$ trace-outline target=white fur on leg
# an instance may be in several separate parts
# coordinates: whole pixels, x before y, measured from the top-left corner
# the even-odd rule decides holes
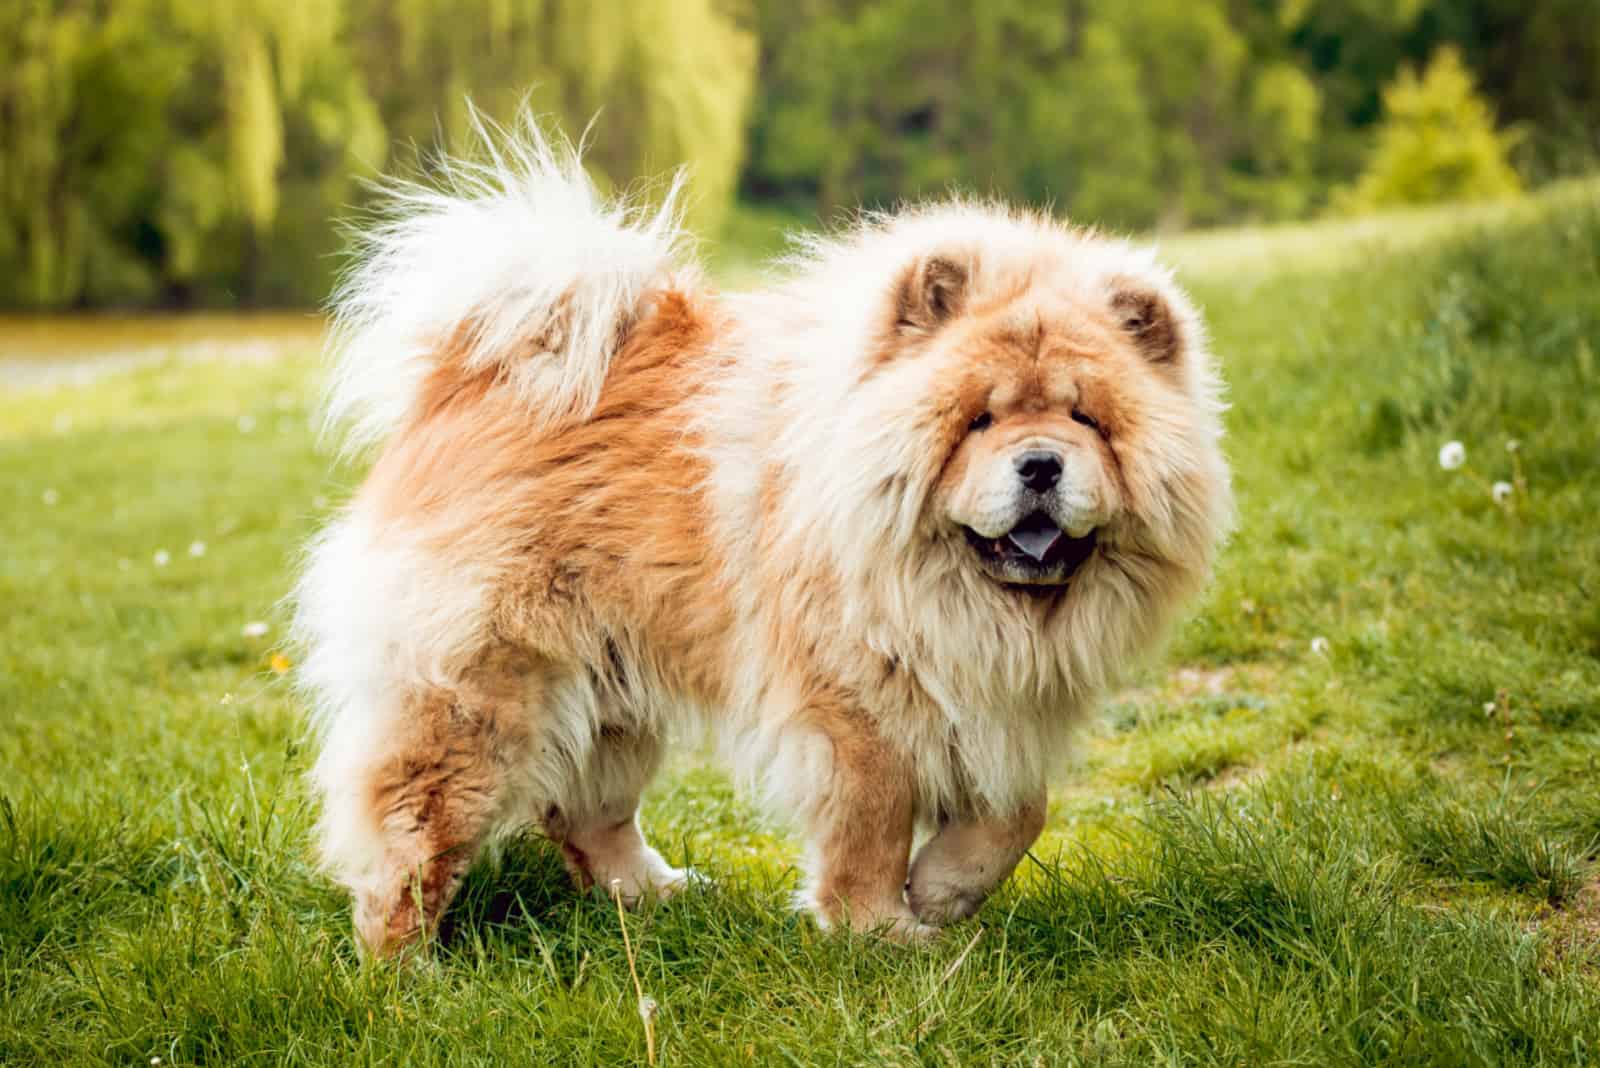
[[[615,886],[625,903],[631,907],[650,893],[664,900],[686,887],[690,879],[689,871],[673,867],[644,839],[635,815],[610,826],[588,828],[570,833],[562,846],[568,857],[599,890],[610,894]]]

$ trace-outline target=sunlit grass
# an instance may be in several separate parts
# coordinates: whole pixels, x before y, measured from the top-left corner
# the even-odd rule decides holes
[[[1472,226],[1501,226],[1531,219],[1550,209],[1580,208],[1600,197],[1600,179],[1573,179],[1550,186],[1538,196],[1470,204],[1452,204],[1391,210],[1354,217],[1188,232],[1157,240],[1165,257],[1182,271],[1211,276],[1247,274],[1255,278],[1290,270],[1356,268],[1376,257],[1414,250]]]
[[[1229,426],[1242,518],[1211,591],[1166,652],[1109,702],[1054,796],[1048,831],[1010,885],[971,923],[920,951],[823,935],[788,909],[797,846],[690,753],[678,758],[647,799],[645,821],[668,854],[713,876],[716,887],[643,912],[630,929],[665,1063],[1582,1064],[1600,1050],[1600,907],[1593,870],[1600,825],[1595,756],[1600,749],[1600,467],[1600,213],[1587,186],[1512,208],[1418,216],[1408,237],[1375,245],[1370,224],[1329,224],[1176,242],[1186,281],[1206,305],[1232,387]],[[0,430],[0,1063],[380,1062],[639,1063],[645,1048],[614,908],[570,893],[556,857],[535,839],[514,842],[471,876],[433,963],[407,972],[356,964],[344,901],[310,866],[300,711],[276,665],[296,547],[356,480],[314,445],[315,324],[274,359],[194,359],[193,338],[150,337],[156,362],[94,380],[6,392]],[[1465,466],[1441,470],[1440,446],[1462,442]],[[103,351],[64,337],[60,360]]]

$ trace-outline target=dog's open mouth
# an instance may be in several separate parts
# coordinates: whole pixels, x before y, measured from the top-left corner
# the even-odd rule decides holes
[[[1096,534],[1093,530],[1081,537],[1072,537],[1043,512],[1035,512],[1024,518],[1008,532],[996,538],[985,537],[969,528],[962,529],[985,569],[991,576],[1009,585],[1032,586],[1064,586],[1095,550]]]

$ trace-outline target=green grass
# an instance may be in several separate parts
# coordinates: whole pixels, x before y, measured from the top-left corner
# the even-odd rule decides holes
[[[648,796],[645,820],[668,853],[714,875],[716,887],[629,917],[641,982],[657,1003],[661,1063],[1578,1064],[1600,1057],[1600,778],[1600,208],[1591,185],[1511,209],[1431,218],[1410,236],[1374,246],[1370,224],[1180,239],[1173,248],[1210,317],[1232,386],[1231,438],[1242,520],[1211,591],[1163,658],[1109,703],[1055,797],[1047,836],[980,918],[920,950],[822,934],[787,909],[795,843],[736,798],[721,775],[686,758]],[[7,394],[0,432],[0,1063],[642,1063],[645,1045],[615,908],[572,894],[548,849],[522,841],[471,877],[435,958],[411,972],[356,963],[344,901],[309,865],[300,709],[272,664],[295,547],[356,478],[328,468],[308,429],[315,361],[303,351],[281,361],[165,363],[58,389]],[[1441,471],[1436,454],[1448,439],[1466,444],[1467,468]],[[1488,490],[1499,479],[1517,484],[1503,507]],[[266,638],[241,636],[251,620],[273,625]]]

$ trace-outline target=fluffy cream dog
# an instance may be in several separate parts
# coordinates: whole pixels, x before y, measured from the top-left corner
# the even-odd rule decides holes
[[[809,840],[805,901],[821,922],[915,937],[970,914],[1012,869],[1043,826],[1047,778],[1087,708],[1204,582],[1231,513],[1228,474],[1220,448],[1219,388],[1195,309],[1146,251],[998,206],[950,201],[879,217],[804,247],[773,285],[749,296],[717,293],[691,264],[670,208],[651,213],[599,197],[568,148],[551,145],[529,124],[484,167],[455,166],[446,192],[402,191],[339,297],[331,412],[376,459],[354,500],[313,544],[297,598],[305,683],[318,709],[322,855],[354,897],[357,933],[368,951],[389,954],[431,929],[475,855],[498,832],[534,824],[559,843],[579,885],[620,885],[626,897],[673,892],[685,879],[640,836],[636,806],[669,738],[709,727],[732,765]]]

